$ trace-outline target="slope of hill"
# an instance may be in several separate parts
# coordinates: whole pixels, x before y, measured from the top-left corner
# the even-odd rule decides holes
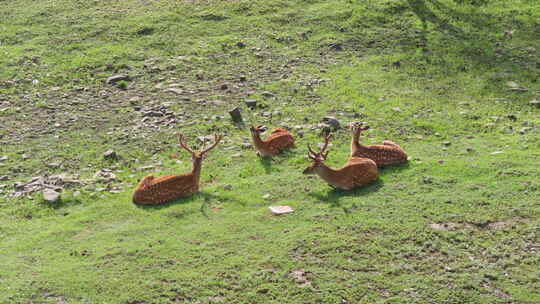
[[[540,138],[539,134],[540,8],[537,1],[409,0],[356,1],[328,0],[151,1],[147,0],[103,1],[41,1],[15,0],[0,2],[0,271],[0,303],[535,303],[539,303]],[[363,141],[377,144],[387,137],[403,146],[412,158],[408,165],[384,169],[377,183],[353,192],[334,191],[319,179],[300,174],[308,164],[306,144],[321,142],[319,122],[326,116],[336,117],[344,127],[350,121],[367,121],[372,128]],[[226,139],[204,160],[200,195],[159,207],[137,207],[131,203],[131,190],[145,174],[167,175],[191,169],[189,157],[176,146],[175,132],[185,132],[191,144],[201,143],[197,137],[222,132]],[[260,161],[249,145],[249,129],[231,124],[227,111],[242,106],[245,122],[290,128],[297,139],[297,148],[271,160]],[[348,155],[349,132],[343,127],[335,132],[327,164],[340,167]],[[60,202],[46,203],[41,193],[44,184],[63,188]],[[272,217],[267,208],[272,205],[290,205],[295,213]],[[259,103],[253,111],[244,106],[246,98]],[[122,74],[127,79],[107,84],[109,77]],[[103,157],[108,149],[117,157]]]

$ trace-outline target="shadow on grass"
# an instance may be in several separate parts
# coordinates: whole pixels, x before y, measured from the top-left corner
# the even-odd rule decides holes
[[[410,162],[409,162],[402,164],[398,165],[394,165],[382,168],[379,168],[379,176],[383,176],[389,174],[398,173],[402,171],[410,168]]]
[[[264,167],[265,171],[267,174],[270,173],[276,169],[273,169],[272,166],[272,158],[268,157],[259,157],[259,161],[262,166]]]
[[[68,207],[82,204],[82,200],[78,198],[71,196],[67,196],[69,197],[62,197],[59,201],[55,202],[48,202],[46,201],[42,198],[40,198],[39,203],[49,208],[57,210],[66,207]]]
[[[294,154],[294,150],[292,149],[287,149],[283,151],[282,151],[279,155],[272,158],[273,157],[259,157],[259,161],[264,168],[266,173],[268,174],[273,172],[274,171],[278,171],[276,168],[272,167],[273,163],[280,163],[287,159],[293,158]]]
[[[441,56],[437,54],[430,54],[429,50],[434,51],[440,46],[435,45],[436,40],[445,44],[453,44],[453,48],[457,48],[462,56],[470,60],[475,67],[499,67],[499,69],[508,69],[507,65],[516,66],[516,53],[509,50],[499,53],[495,52],[496,48],[500,49],[500,45],[505,45],[512,34],[504,33],[504,37],[500,37],[494,31],[504,31],[499,27],[503,24],[512,24],[512,17],[505,15],[499,16],[485,8],[489,8],[489,0],[470,1],[466,3],[454,1],[454,5],[440,0],[406,0],[409,8],[414,15],[421,21],[422,27],[417,47],[421,49],[427,62],[434,63],[439,62],[439,59],[434,60],[433,56]],[[438,38],[432,37],[432,41],[428,41],[429,33],[441,32],[443,36]],[[519,65],[528,66],[535,63],[531,61],[521,57],[523,62]],[[467,66],[461,65],[458,70],[465,70]],[[469,8],[466,10],[459,10],[460,6]],[[530,36],[537,36],[534,32],[530,32]]]
[[[384,183],[380,177],[376,181],[366,186],[362,187],[352,190],[348,190],[332,189],[326,192],[326,194],[314,193],[310,193],[309,195],[324,203],[328,203],[331,207],[338,208],[342,208],[345,213],[350,213],[352,209],[356,209],[358,208],[355,204],[350,208],[341,205],[340,198],[347,197],[351,197],[362,196],[371,193],[376,192],[383,187]],[[410,167],[410,163],[409,162],[399,165],[386,167],[379,169],[379,176],[381,176],[392,173],[398,173]]]
[[[366,186],[351,190],[332,189],[326,192],[326,194],[312,193],[308,194],[321,202],[328,203],[332,207],[346,209],[340,204],[340,199],[344,197],[361,196],[377,191],[383,187],[384,182],[379,178],[374,182]]]
[[[200,209],[201,213],[206,217],[209,217],[206,211],[209,203],[213,200],[218,200],[219,198],[218,196],[205,192],[199,192],[199,193],[167,203],[156,205],[141,205],[133,204],[138,208],[149,211],[154,211],[159,210],[170,207],[174,205],[187,204],[197,200],[201,198],[203,199]]]

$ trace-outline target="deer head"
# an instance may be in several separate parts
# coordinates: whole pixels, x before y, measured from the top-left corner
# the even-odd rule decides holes
[[[253,135],[258,135],[266,131],[267,129],[267,127],[263,125],[259,125],[255,127],[250,127],[250,130]]]
[[[362,122],[359,121],[355,122],[351,122],[349,125],[349,130],[350,128],[353,132],[360,131],[365,131],[369,129],[370,127],[367,125],[365,125],[365,122]]]
[[[326,160],[328,153],[326,150],[328,146],[329,141],[332,135],[333,134],[329,134],[325,137],[325,141],[323,146],[320,150],[319,152],[315,152],[310,146],[308,143],[308,158],[312,160],[312,164],[303,171],[303,174],[316,174],[316,169],[324,165],[324,161]]]
[[[206,154],[217,146],[222,138],[222,136],[214,135],[214,143],[212,144],[207,148],[197,152],[193,151],[185,142],[185,138],[183,134],[179,133],[177,135],[179,143],[179,146],[183,148],[191,154],[192,158],[193,161],[200,160],[204,159],[206,156]]]

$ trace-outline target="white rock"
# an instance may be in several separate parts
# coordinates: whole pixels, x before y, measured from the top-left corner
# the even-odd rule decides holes
[[[60,193],[55,191],[51,189],[47,189],[43,190],[43,197],[46,202],[54,203],[58,201],[60,198]]]
[[[272,214],[277,215],[285,214],[294,212],[294,211],[291,207],[287,206],[273,206],[269,207],[269,209]]]
[[[516,83],[517,82],[512,81],[509,81],[506,83],[509,88],[516,88],[520,86]]]

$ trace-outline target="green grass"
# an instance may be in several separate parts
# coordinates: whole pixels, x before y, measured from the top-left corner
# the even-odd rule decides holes
[[[0,164],[0,204],[0,303],[532,303],[540,303],[539,286],[540,159],[539,110],[528,102],[539,98],[540,44],[538,1],[462,1],[429,1],[426,8],[418,1],[277,1],[40,1],[16,0],[3,3],[0,9],[0,157],[7,156]],[[308,164],[305,145],[320,143],[319,130],[310,129],[328,114],[337,117],[343,124],[356,120],[367,121],[372,128],[363,141],[377,144],[387,137],[400,144],[412,158],[408,165],[384,169],[375,184],[350,192],[332,191],[322,180],[300,174]],[[142,176],[151,173],[162,175],[183,172],[192,167],[187,154],[176,147],[174,133],[184,131],[193,145],[197,136],[223,132],[225,141],[203,161],[202,192],[190,198],[159,207],[139,207],[131,203],[131,192]],[[293,128],[298,147],[270,161],[260,161],[251,149],[242,148],[250,133],[230,123],[227,111],[240,104],[246,121]],[[61,203],[46,204],[39,193],[12,198],[13,185],[35,177],[60,174],[79,175],[84,185],[64,188]],[[339,129],[332,140],[328,164],[340,167],[348,155],[349,132]],[[174,113],[176,122],[160,117],[144,120],[141,112],[161,106]],[[268,206],[283,204],[294,207],[295,213],[277,217],[269,214]],[[110,184],[94,179],[95,172],[109,167],[118,178]],[[107,86],[106,78],[119,72],[131,75],[131,81]],[[245,98],[258,99],[260,107],[250,112],[242,103]],[[116,161],[103,159],[103,152],[113,148],[121,157]],[[179,95],[163,91],[171,85],[184,91]],[[513,81],[526,91],[509,90],[508,81]],[[47,164],[61,163],[57,169]]]

